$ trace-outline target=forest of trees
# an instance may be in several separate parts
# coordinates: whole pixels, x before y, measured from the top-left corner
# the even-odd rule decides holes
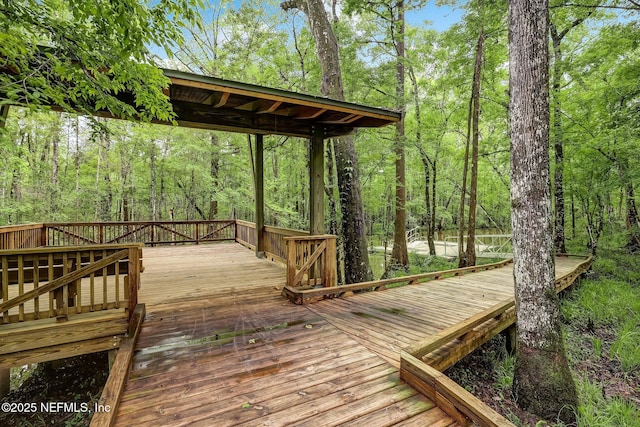
[[[561,415],[563,408],[576,406],[577,396],[566,359],[556,291],[553,252],[597,252],[601,237],[608,236],[608,244],[632,252],[640,251],[640,222],[636,198],[640,180],[640,3],[635,0],[476,0],[439,2],[465,10],[461,21],[442,31],[407,22],[406,15],[426,7],[427,0],[364,1],[352,0],[234,1],[162,0],[145,4],[132,0],[77,2],[24,0],[18,3],[5,2],[0,10],[0,153],[0,225],[39,222],[224,219],[253,219],[251,139],[244,135],[147,124],[152,118],[170,122],[174,116],[163,93],[167,81],[155,65],[401,111],[402,119],[393,127],[355,132],[353,136],[327,141],[325,181],[327,230],[341,237],[346,283],[370,280],[367,245],[393,245],[391,268],[407,269],[406,230],[420,227],[434,255],[434,240],[449,232],[468,242],[459,249],[459,266],[475,264],[474,235],[481,228],[513,233],[518,352],[514,381],[521,405],[550,419],[556,414],[572,424],[576,414]],[[309,229],[308,142],[297,138],[265,137],[265,223],[295,229]],[[108,120],[89,114],[99,109],[140,121]],[[556,397],[538,392],[555,380]],[[41,104],[53,104],[66,113],[49,112]]]
[[[431,237],[437,232],[457,229],[473,220],[473,227],[510,231],[507,18],[507,2],[475,0],[459,4],[466,9],[462,21],[439,33],[428,26],[405,24],[403,53],[398,50],[398,6],[410,10],[423,7],[425,2],[334,2],[328,13],[339,48],[345,97],[348,101],[405,110],[402,144],[405,166],[406,230],[419,226]],[[11,107],[0,141],[0,225],[50,221],[253,218],[250,152],[246,136],[114,120],[92,120],[72,114]],[[557,247],[565,250],[563,238],[574,248],[595,249],[602,233],[619,233],[620,244],[638,248],[640,230],[635,194],[640,184],[640,57],[638,11],[634,2],[589,1],[579,6],[568,6],[559,1],[551,1],[550,59],[551,63],[551,160]],[[201,25],[189,24],[171,59],[158,60],[165,66],[229,79],[320,95],[321,69],[307,18],[301,10],[282,11],[278,2],[226,1],[209,3]],[[371,244],[393,243],[399,130],[391,128],[356,132],[354,139],[367,234]],[[266,216],[267,224],[305,229],[308,219],[307,144],[301,139],[268,136],[265,140]],[[327,194],[339,202],[335,161],[328,161]],[[405,77],[404,90],[398,91],[398,60]],[[340,208],[326,216],[340,224]],[[462,177],[467,164],[469,179]]]

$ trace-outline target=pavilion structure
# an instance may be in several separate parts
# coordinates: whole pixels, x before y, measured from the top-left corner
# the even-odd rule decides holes
[[[261,231],[264,227],[264,200],[263,141],[264,135],[283,135],[304,138],[310,140],[310,195],[309,199],[310,217],[310,235],[324,235],[324,139],[352,134],[356,128],[380,127],[399,121],[401,116],[397,112],[314,96],[171,70],[163,70],[171,82],[168,92],[179,125],[187,127],[255,134],[255,185],[256,253],[264,252],[264,239]]]

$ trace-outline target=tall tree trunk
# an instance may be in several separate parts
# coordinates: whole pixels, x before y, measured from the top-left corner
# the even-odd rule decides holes
[[[150,183],[149,195],[151,212],[151,221],[158,221],[157,184],[157,175],[156,168],[157,150],[156,141],[152,140],[149,147],[149,161]]]
[[[553,72],[552,76],[553,122],[553,139],[555,167],[554,182],[554,245],[556,253],[566,253],[565,236],[564,184],[563,186],[564,162],[562,124],[560,93],[562,73],[562,61],[561,38],[557,31],[555,26],[551,23],[550,30],[553,47]]]
[[[640,251],[640,219],[635,201],[635,191],[632,183],[628,182],[625,189],[627,212],[626,218],[627,228],[629,231],[629,240],[626,248],[633,252]]]
[[[50,204],[50,215],[55,215],[58,208],[59,186],[58,188],[59,160],[59,147],[62,128],[61,128],[60,117],[58,114],[57,119],[57,125],[52,136],[52,147],[51,170],[51,181]]]
[[[520,406],[549,420],[555,420],[557,416],[568,425],[576,422],[574,410],[579,402],[566,357],[561,328],[558,296],[555,290],[555,270],[554,266],[549,167],[549,62],[547,37],[549,21],[548,0],[510,0],[509,9],[510,132],[511,142],[511,194],[517,333],[517,352],[514,376],[514,389]]]
[[[434,238],[435,220],[435,209],[432,209],[432,199],[431,191],[435,191],[435,186],[431,184],[432,176],[431,172],[433,163],[422,146],[422,125],[418,86],[417,79],[414,72],[413,67],[409,67],[409,74],[413,89],[412,91],[413,95],[414,107],[416,122],[416,139],[415,143],[420,153],[421,158],[425,174],[425,214],[426,236],[430,255],[436,255]],[[435,194],[433,194],[433,200],[435,203]],[[435,185],[435,175],[434,178],[434,183]]]
[[[471,178],[469,193],[469,201],[468,224],[466,252],[464,259],[466,266],[476,265],[475,238],[477,199],[478,172],[479,132],[480,100],[480,94],[485,35],[481,28],[477,43],[476,58],[474,72],[474,79],[472,93],[473,110],[472,125],[472,139]]]
[[[395,174],[396,178],[395,201],[394,240],[391,258],[391,268],[408,268],[409,262],[406,238],[406,191],[405,150],[405,136],[404,117],[405,103],[404,99],[405,93],[405,21],[404,0],[399,0],[396,5],[397,13],[393,26],[396,30],[394,40],[396,51],[396,87],[397,107],[402,113],[402,117],[396,124],[395,147]]]
[[[344,269],[340,268],[343,264],[343,252],[344,242],[338,226],[337,207],[336,199],[335,198],[336,180],[334,148],[334,140],[331,140],[327,143],[325,152],[326,156],[327,178],[327,185],[325,188],[325,192],[327,196],[329,211],[329,233],[338,236],[338,242],[336,250],[336,260],[338,268],[337,274],[338,276],[338,283],[344,283]]]
[[[569,31],[579,25],[592,14],[593,14],[596,9],[587,11],[586,15],[578,18],[573,21],[563,30],[559,32],[556,25],[552,22],[549,23],[549,27],[553,50],[553,68],[551,90],[551,97],[553,101],[553,138],[555,169],[554,180],[554,245],[556,253],[566,253],[565,234],[565,214],[564,191],[564,182],[563,178],[564,172],[563,135],[562,124],[562,112],[560,96],[563,71],[563,56],[561,46],[562,41]]]
[[[219,142],[217,134],[211,132],[210,139],[210,145],[211,151],[210,156],[210,174],[213,184],[213,190],[209,200],[209,212],[208,219],[212,220],[216,218],[218,214],[218,201],[215,194],[219,191],[219,175],[220,163]]]
[[[79,118],[80,117],[76,116],[74,125],[75,131],[75,150],[74,157],[75,179],[75,189],[74,193],[75,197],[75,220],[79,222],[80,208],[80,143],[80,133]]]
[[[466,252],[464,243],[465,219],[465,210],[468,172],[469,156],[469,151],[471,143],[472,120],[473,102],[473,96],[470,97],[467,126],[467,133],[465,150],[462,181],[459,210],[458,239],[458,267],[462,268],[468,266],[466,259]]]
[[[347,136],[335,140],[334,145],[340,204],[342,216],[341,227],[343,241],[349,243],[344,245],[344,266],[346,283],[355,283],[373,279],[369,263],[366,238],[366,228],[361,197],[358,166],[353,137]],[[281,7],[285,10],[297,8],[303,11],[307,16],[316,44],[316,49],[322,70],[322,84],[321,91],[323,95],[335,100],[344,100],[344,96],[337,42],[321,0],[295,0],[281,3]]]

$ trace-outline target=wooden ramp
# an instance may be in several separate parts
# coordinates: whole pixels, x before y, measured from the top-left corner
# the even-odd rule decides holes
[[[252,252],[235,243],[203,246],[151,248],[144,249],[145,268],[138,300],[147,304],[147,315],[140,332],[132,367],[116,416],[115,426],[137,425],[270,426],[295,425],[320,426],[341,425],[392,426],[456,426],[461,419],[452,418],[434,403],[441,395],[429,399],[399,378],[400,350],[435,333],[472,316],[513,295],[511,267],[378,292],[360,294],[344,299],[325,300],[313,305],[295,305],[280,296],[285,280],[285,269],[266,260],[257,259]],[[569,260],[567,270],[576,262]]]
[[[401,350],[438,332],[488,309],[514,295],[513,272],[513,264],[509,264],[502,268],[442,279],[416,285],[410,285],[379,292],[369,292],[355,295],[349,298],[325,300],[306,306],[311,310],[379,355],[395,366],[399,366]],[[561,277],[573,270],[580,260],[560,256],[556,261],[556,276]]]

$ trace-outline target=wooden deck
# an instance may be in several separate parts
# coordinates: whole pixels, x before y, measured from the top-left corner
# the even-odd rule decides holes
[[[280,295],[285,279],[286,270],[269,261],[257,259],[252,252],[236,243],[185,247],[144,248],[145,269],[138,300],[146,304],[147,313],[138,340],[132,368],[114,423],[119,426],[139,425],[274,426],[281,425],[456,426],[456,422],[429,399],[399,379],[400,350],[480,312],[513,295],[513,279],[511,267],[377,292],[358,294],[349,298],[322,301],[311,305],[294,305]],[[569,271],[579,262],[567,257],[557,260],[557,276]]]

